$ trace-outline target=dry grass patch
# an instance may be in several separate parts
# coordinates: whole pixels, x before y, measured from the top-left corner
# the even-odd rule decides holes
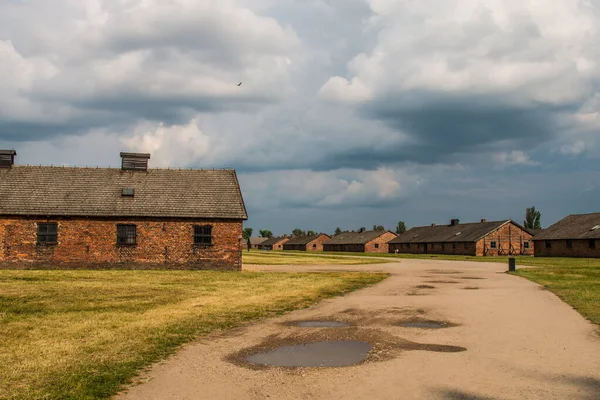
[[[97,399],[108,398],[145,366],[171,353],[180,345],[203,333],[235,326],[245,321],[261,318],[307,306],[319,300],[377,283],[388,276],[384,274],[346,273],[272,273],[184,271],[0,271],[0,366],[0,399]]]
[[[245,251],[242,256],[243,264],[248,265],[351,265],[374,264],[393,262],[393,260],[377,259],[369,257],[354,257],[324,254],[307,252],[306,254],[287,254],[283,252],[249,251]]]

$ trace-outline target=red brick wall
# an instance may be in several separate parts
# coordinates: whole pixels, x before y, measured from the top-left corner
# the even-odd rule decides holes
[[[476,252],[475,242],[454,242],[452,243],[427,243],[427,252],[425,252],[425,245],[422,243],[413,243],[409,245],[407,244],[399,244],[389,243],[389,252],[394,253],[397,248],[399,253],[420,254],[437,254],[460,255],[468,255],[475,256]]]
[[[364,252],[365,246],[362,244],[329,244],[325,243],[323,246],[323,250],[326,252]]]
[[[509,223],[503,226],[475,243],[469,242],[428,243],[426,253],[424,243],[412,243],[409,248],[408,244],[389,244],[389,252],[394,253],[397,248],[399,253],[422,254],[439,254],[480,256],[515,255],[533,255],[534,250],[534,246],[531,235],[517,226]],[[523,243],[530,242],[530,249],[525,249]],[[496,241],[496,249],[491,248],[491,241]]]
[[[283,250],[283,246],[286,242],[290,240],[289,238],[285,238],[278,242],[273,245],[259,245],[258,248],[262,250]]]
[[[595,249],[589,247],[589,240],[585,239],[586,240],[572,240],[572,247],[568,249],[566,240],[551,240],[551,248],[546,248],[546,241],[543,240],[535,242],[535,256],[544,257],[560,256],[561,257],[585,257],[596,258],[600,257],[600,240],[595,240]]]
[[[132,268],[241,270],[241,238],[242,221],[236,221],[156,219],[148,220],[138,219],[126,220],[76,219],[35,219],[0,218],[0,268]],[[37,245],[37,222],[58,222],[58,245],[54,246]],[[116,224],[135,224],[137,228],[137,246],[116,246]],[[193,225],[212,225],[213,246],[199,247],[193,245]]]
[[[294,245],[286,244],[282,250],[297,251],[323,251],[323,243],[330,239],[327,235],[322,235],[305,245],[298,244]]]
[[[532,235],[513,224],[506,224],[477,242],[477,256],[528,255],[534,255],[534,244],[532,240]],[[528,249],[524,248],[524,242],[530,242],[530,248]],[[491,247],[493,241],[496,241],[496,250]]]
[[[374,253],[387,253],[389,248],[388,246],[388,242],[398,236],[391,232],[387,232],[375,239],[365,244],[364,249],[365,252]]]

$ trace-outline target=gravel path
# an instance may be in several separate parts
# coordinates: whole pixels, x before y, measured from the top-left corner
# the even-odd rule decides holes
[[[600,338],[597,328],[551,293],[524,279],[504,274],[504,264],[403,259],[401,263],[354,266],[276,266],[248,267],[253,270],[274,271],[372,270],[390,272],[390,278],[373,287],[322,302],[310,308],[232,330],[208,336],[186,346],[171,358],[153,367],[138,383],[116,398],[123,399],[454,399],[600,399]],[[328,340],[362,340],[373,346],[367,358],[358,365],[332,368],[283,368],[252,365],[244,360],[247,355],[285,345]],[[328,328],[301,328],[292,323],[303,320],[333,320],[349,323],[350,327]],[[402,327],[405,322],[439,322],[442,329],[425,329]]]

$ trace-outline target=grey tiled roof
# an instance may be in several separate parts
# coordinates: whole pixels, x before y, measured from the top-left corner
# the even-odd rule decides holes
[[[463,223],[452,226],[450,225],[442,225],[415,227],[408,230],[389,242],[390,243],[433,243],[456,242],[472,242],[476,241],[506,224],[511,222],[511,220],[505,220],[501,221],[495,221],[472,223]],[[520,228],[522,227],[515,223]]]
[[[589,214],[573,214],[568,216],[545,229],[534,237],[534,240],[572,239],[600,239],[600,213],[591,213]],[[597,225],[599,228],[594,229]]]
[[[338,235],[333,236],[330,240],[324,242],[324,245],[329,245],[336,244],[334,245],[345,244],[365,244],[377,238],[386,233],[391,231],[375,231],[353,232],[344,232]]]
[[[285,237],[273,237],[271,238],[270,238],[261,243],[260,242],[260,246],[268,246],[278,244],[278,243],[287,239],[289,238]]]
[[[198,170],[152,169],[141,172],[124,171],[114,168],[93,168],[30,166],[15,166],[9,169],[0,169],[0,215],[90,216],[215,218],[232,219],[248,219],[237,177],[234,170]],[[133,188],[135,192],[134,197],[123,197],[121,193],[123,188]]]
[[[305,245],[318,238],[324,235],[328,238],[329,238],[329,236],[322,233],[306,236],[300,236],[292,237],[289,241],[284,244],[288,245]]]

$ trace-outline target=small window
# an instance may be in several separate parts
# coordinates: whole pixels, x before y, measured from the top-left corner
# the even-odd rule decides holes
[[[194,226],[194,244],[199,245],[212,245],[212,226],[208,225],[206,226]]]
[[[596,247],[596,240],[594,239],[589,239],[589,240],[588,244],[590,249],[595,249]]]
[[[411,243],[407,244],[407,248],[410,249],[411,248],[411,244],[409,244]]]
[[[570,249],[573,247],[573,243],[572,240],[566,240],[566,247]]]
[[[452,245],[453,250],[454,249],[456,249],[456,245],[454,242]]]
[[[551,245],[551,241],[547,240],[545,242],[545,247],[548,249],[552,247]]]
[[[122,196],[125,197],[134,197],[134,189],[132,188],[123,188],[122,191]]]
[[[530,247],[530,242],[524,242],[523,246],[524,246],[525,249],[529,249]]]
[[[464,245],[464,249],[468,249],[468,243],[465,242]]]
[[[42,245],[57,245],[57,223],[38,223],[37,226],[38,230],[37,231],[37,244]]]
[[[117,245],[136,245],[136,225],[123,225],[119,224],[117,227]]]
[[[492,241],[490,244],[490,248],[492,249],[496,249],[497,247],[497,243],[496,241]]]
[[[441,246],[443,252],[445,250],[445,246],[444,242]]]
[[[379,248],[379,244],[375,244],[375,248],[378,249]]]

